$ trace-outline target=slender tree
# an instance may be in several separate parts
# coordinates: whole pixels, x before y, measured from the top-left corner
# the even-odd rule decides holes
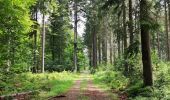
[[[77,72],[77,24],[78,20],[77,13],[78,12],[77,7],[77,0],[74,0],[74,71]]]
[[[166,42],[167,42],[167,60],[170,61],[170,43],[169,42],[170,42],[169,40],[169,32],[170,32],[170,1],[169,0],[167,0],[167,3],[168,3],[168,16],[169,16],[169,18],[167,18],[169,20],[166,23],[169,22],[169,32],[168,33],[166,32],[166,37],[167,37]],[[166,1],[164,1],[165,2],[165,8],[166,8]],[[165,15],[165,17],[168,17]],[[165,9],[165,10],[167,10]],[[165,11],[166,12],[166,11]],[[168,27],[168,26],[167,26]]]
[[[132,44],[134,40],[133,27],[133,15],[132,4],[132,0],[129,0],[129,26],[130,40],[130,46]]]

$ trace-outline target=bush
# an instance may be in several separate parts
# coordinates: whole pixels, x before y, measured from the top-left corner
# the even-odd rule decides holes
[[[97,72],[94,76],[94,80],[99,81],[97,82],[101,82],[108,85],[111,89],[121,90],[125,88],[126,87],[128,83],[128,79],[125,77],[124,77],[122,73],[113,71],[100,71],[102,72]]]
[[[4,79],[5,81],[0,80],[0,95],[8,95],[18,93],[32,91],[34,92],[37,91],[41,92],[42,91],[46,93],[44,95],[48,96],[52,96],[51,92],[54,95],[59,95],[56,93],[61,93],[67,90],[72,84],[73,86],[73,81],[77,76],[77,75],[67,72],[58,73],[56,72],[54,73],[49,73],[39,74],[25,73],[21,74],[9,75],[4,76]],[[58,92],[53,92],[56,91]],[[64,76],[64,80],[63,78]]]

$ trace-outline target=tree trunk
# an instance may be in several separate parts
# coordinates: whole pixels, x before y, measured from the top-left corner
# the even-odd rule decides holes
[[[133,13],[132,6],[132,0],[129,0],[129,26],[130,40],[130,45],[133,44],[134,39],[133,30],[133,15],[132,11]]]
[[[110,64],[113,64],[113,51],[112,38],[112,33],[111,31],[109,39],[110,49]]]
[[[77,0],[74,0],[74,72],[77,72],[77,21],[78,23],[77,18]]]
[[[117,39],[118,51],[118,57],[120,57],[121,53],[121,48],[120,39],[120,35],[118,31],[117,33]],[[118,30],[120,30],[120,16],[118,14]]]
[[[38,69],[37,56],[36,52],[37,50],[37,26],[38,28],[37,24],[35,26],[34,24],[33,38],[34,40],[33,44],[34,42],[33,47],[33,63],[34,61],[33,68],[33,73],[36,73]],[[37,22],[38,21],[38,17],[37,12],[38,14],[37,9],[38,8],[34,8],[36,9],[35,16],[34,20]]]
[[[124,49],[128,48],[127,47],[127,38],[126,25],[126,9],[125,0],[124,0],[123,5],[123,27],[124,37],[123,35],[124,41]]]
[[[34,32],[32,33],[34,33],[33,37],[34,41],[32,42],[34,42],[33,47],[33,68],[32,72],[35,73],[37,72],[37,63],[36,54],[37,44],[36,40],[37,42],[37,34],[35,29]]]
[[[105,36],[102,40],[102,59],[104,64],[108,63],[107,62],[107,45],[106,47],[107,43],[106,41],[107,41],[105,38]]]
[[[44,73],[44,66],[45,52],[45,14],[43,14],[42,23],[43,24],[42,27],[43,28],[42,31],[42,60],[41,58],[42,62],[42,73]]]
[[[167,47],[168,59],[166,60],[170,61],[170,49],[169,36],[168,31],[166,35],[167,39]],[[170,31],[170,1],[168,0],[167,0],[168,2],[168,6],[169,18],[169,33]]]
[[[99,66],[101,63],[101,40],[99,35],[98,37],[98,58]]]
[[[124,37],[123,35],[124,43],[124,53],[125,53],[126,53],[127,45],[127,38],[126,25],[126,9],[125,0],[124,0],[123,5],[123,29]],[[125,68],[124,72],[125,70],[125,75],[129,74],[128,73],[128,63],[125,61],[127,61],[127,57],[126,54],[125,54],[124,55],[124,61],[125,59],[124,66]]]
[[[151,59],[150,48],[150,38],[149,29],[147,25],[142,23],[140,23],[141,25],[141,36],[142,54],[143,70],[143,75],[144,85],[147,86],[152,86],[153,84],[152,69]],[[147,6],[148,6],[148,0],[141,0],[140,3],[140,21],[147,21],[147,20],[149,17],[149,12],[148,12],[149,10]]]
[[[97,66],[97,38],[95,29],[95,25],[94,27],[93,36],[93,67],[96,68]]]

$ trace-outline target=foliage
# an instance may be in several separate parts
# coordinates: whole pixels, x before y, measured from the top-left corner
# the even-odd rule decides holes
[[[121,72],[113,71],[103,71],[99,72],[96,72],[94,76],[95,83],[100,83],[100,82],[108,85],[111,89],[120,90],[124,89],[128,84],[128,79],[126,77],[125,78]]]
[[[123,93],[127,94],[129,99],[132,100],[149,100],[147,99],[154,100],[158,100],[162,99],[165,100],[169,99],[170,95],[170,87],[169,83],[170,83],[169,63],[164,62],[159,60],[158,57],[155,52],[152,52],[153,71],[154,77],[154,82],[155,82],[153,87],[145,87],[143,86],[142,77],[142,65],[141,67],[142,63],[138,61],[140,61],[141,57],[140,57],[141,55],[139,54],[135,57],[131,59],[127,59],[130,60],[127,62],[131,62],[130,65],[136,65],[132,67],[134,69],[128,77],[128,79],[126,75],[126,77],[122,74],[124,70],[120,67],[122,67],[124,62],[123,58],[119,58],[115,63],[116,63],[115,66],[109,65],[106,66],[102,65],[101,65],[99,69],[94,75],[94,82],[97,84],[101,84],[105,85],[106,84],[110,89],[122,91],[122,93]]]
[[[1,0],[0,3],[0,22],[1,20],[0,27],[0,33],[1,31],[0,38],[0,47],[1,45],[0,54],[0,69],[2,73],[5,71],[11,71],[19,73],[27,71],[29,69],[31,62],[27,60],[31,58],[31,54],[29,46],[29,37],[27,37],[27,35],[31,30],[31,25],[33,25],[33,23],[30,19],[30,11],[29,7],[35,4],[35,0],[29,0],[25,1],[21,0]]]
[[[20,74],[16,74],[7,76],[5,76],[1,79],[0,80],[0,91],[1,89],[0,95],[9,95],[14,93],[18,93],[30,91],[38,91],[40,95],[39,95],[40,97],[42,93],[45,93],[44,96],[47,97],[61,94],[61,93],[65,92],[73,85],[73,81],[77,76],[74,74],[69,73],[71,72],[66,72],[58,73],[54,72],[56,73],[35,74],[27,73]],[[65,77],[64,79],[62,78]],[[11,77],[12,76],[14,77]]]
[[[46,50],[46,65],[45,69],[51,72],[53,71],[57,71],[60,72],[65,70],[68,71],[73,71],[73,62],[74,38],[74,34],[72,28],[70,16],[68,5],[68,1],[66,0],[61,0],[63,1],[58,1],[58,5],[59,3],[57,10],[53,11],[50,15],[49,22],[50,20],[50,24],[48,26],[48,31],[46,39],[47,39]],[[78,68],[85,66],[86,62],[86,58],[84,52],[84,46],[82,45],[82,41],[81,37],[78,36],[78,53],[77,51],[78,59]]]

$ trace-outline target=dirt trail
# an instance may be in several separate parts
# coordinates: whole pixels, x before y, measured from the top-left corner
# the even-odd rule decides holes
[[[111,95],[111,94],[99,88],[93,84],[92,79],[88,76],[82,75],[79,80],[76,80],[75,85],[65,94],[58,96],[55,97],[49,100],[118,100],[116,94],[115,95]]]

